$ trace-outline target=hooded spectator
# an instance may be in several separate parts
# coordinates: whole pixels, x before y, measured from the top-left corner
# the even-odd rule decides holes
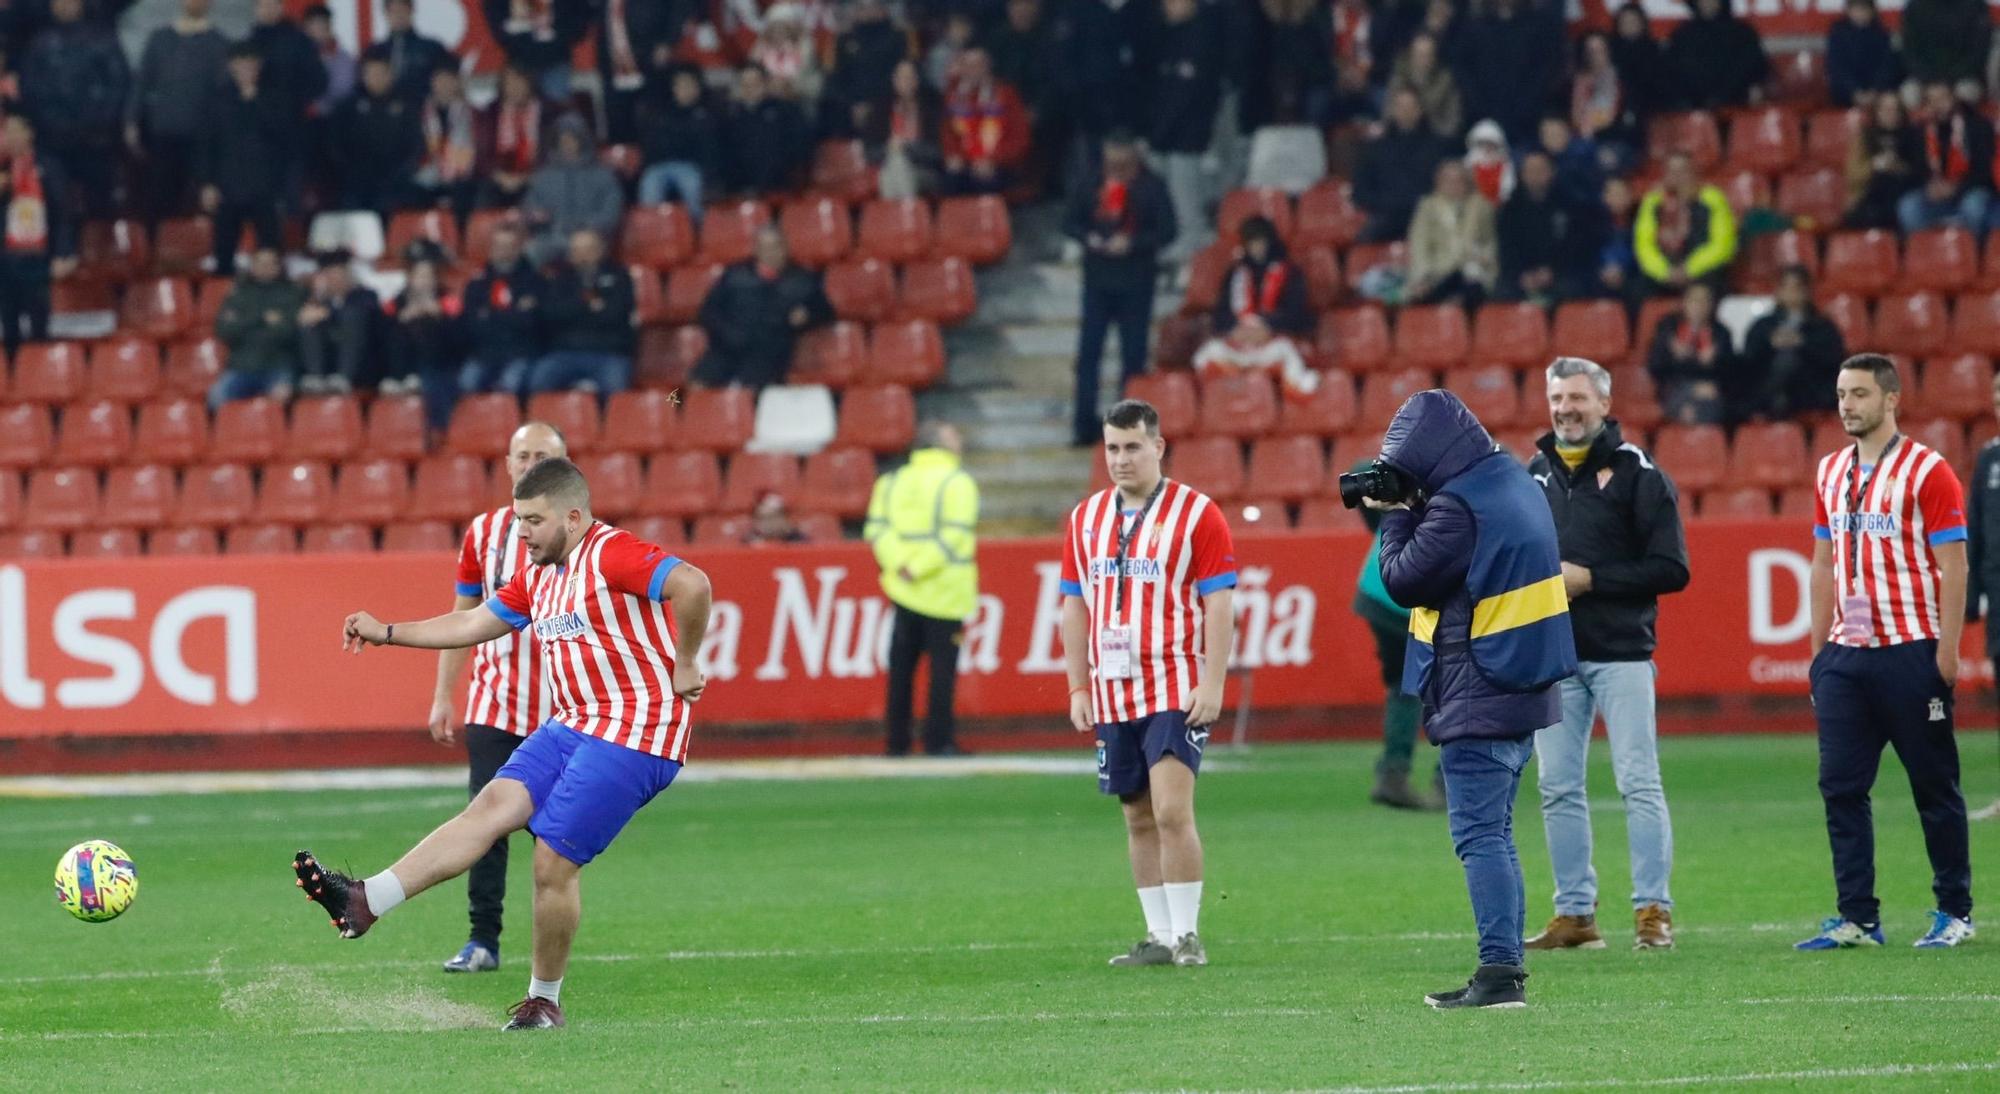
[[[440,263],[425,259],[411,264],[404,290],[384,306],[389,328],[387,340],[388,379],[383,388],[405,391],[422,391],[429,431],[439,436],[446,430],[457,395],[461,300],[443,287]]]
[[[38,151],[34,127],[26,115],[8,115],[0,134],[0,210],[4,214],[4,234],[0,234],[0,335],[10,358],[22,342],[46,339],[51,305],[51,280],[72,274],[77,266],[78,220],[62,194],[65,188],[58,163]]]
[[[1535,125],[1557,98],[1558,83],[1565,69],[1565,30],[1559,5],[1530,6],[1525,0],[1491,0],[1484,13],[1471,18],[1468,33],[1472,45],[1460,63],[1460,86],[1467,116],[1495,119],[1510,139],[1525,142],[1533,138]]]
[[[569,238],[567,260],[559,265],[549,282],[543,316],[548,338],[548,350],[529,375],[530,394],[576,388],[592,391],[606,398],[631,386],[636,329],[635,292],[629,272],[608,259],[606,240],[598,232],[587,228],[575,231]]]
[[[686,25],[696,17],[697,5],[681,0],[589,0],[596,17],[595,47],[608,141],[627,144],[638,139],[637,111],[652,71],[648,62],[662,50],[670,51]]]
[[[209,20],[211,0],[183,0],[181,13],[173,22],[156,28],[147,39],[141,58],[126,124],[126,147],[146,160],[148,184],[140,190],[146,213],[155,221],[184,213],[192,197],[199,146],[206,126],[205,107],[221,82],[230,46]]]
[[[1118,331],[1121,379],[1128,381],[1145,370],[1160,254],[1179,234],[1171,203],[1162,180],[1146,168],[1135,139],[1121,130],[1103,143],[1097,174],[1072,192],[1064,214],[1063,232],[1083,248],[1081,325],[1079,329],[1072,439],[1079,447],[1100,443],[1102,425],[1097,412],[1105,339],[1114,323]]]
[[[1683,293],[1681,311],[1662,317],[1651,341],[1647,364],[1663,410],[1668,420],[1683,424],[1730,424],[1741,418],[1755,387],[1737,359],[1730,333],[1715,317],[1715,291],[1707,282],[1691,281]]]
[[[237,247],[244,224],[252,225],[259,247],[283,248],[281,205],[286,187],[289,156],[297,123],[264,87],[259,53],[247,42],[232,47],[228,62],[229,83],[208,97],[198,176],[202,184],[201,206],[213,219],[212,243],[215,273],[223,277],[233,277]]]
[[[1445,139],[1455,139],[1460,131],[1463,115],[1460,92],[1451,70],[1440,58],[1437,39],[1428,32],[1421,31],[1412,37],[1408,48],[1397,61],[1388,85],[1389,92],[1406,89],[1415,94],[1421,103],[1424,115],[1434,133]]]
[[[1868,120],[1850,143],[1846,173],[1848,187],[1845,226],[1855,229],[1894,229],[1898,227],[1897,207],[1904,195],[1918,189],[1925,155],[1924,137],[1908,119],[1900,97],[1894,93],[1875,96],[1868,109]]]
[[[1743,370],[1759,385],[1758,399],[1744,410],[1775,420],[1787,420],[1810,413],[1835,411],[1836,378],[1847,353],[1840,329],[1813,305],[1809,273],[1802,267],[1790,266],[1781,271],[1774,309],[1751,325],[1746,341]]]
[[[757,233],[755,256],[726,270],[710,291],[702,306],[700,320],[709,337],[709,352],[693,375],[694,383],[709,387],[744,386],[755,389],[784,382],[799,334],[832,320],[832,310],[824,295],[818,275],[792,264],[781,231],[768,225]]]
[[[848,8],[850,23],[836,40],[834,66],[826,81],[825,89],[831,128],[838,132],[864,132],[876,123],[872,112],[891,95],[891,78],[896,67],[910,55],[910,39],[906,32],[892,20],[886,0],[856,0]]]
[[[1515,171],[1506,135],[1499,124],[1489,118],[1473,125],[1465,140],[1466,150],[1463,160],[1478,193],[1497,208],[1514,191]]]
[[[1420,202],[1411,225],[1408,280],[1404,299],[1423,304],[1458,302],[1475,309],[1492,290],[1498,270],[1496,227],[1493,207],[1474,187],[1469,170],[1458,161],[1446,160],[1436,165],[1434,190]]]
[[[300,366],[297,315],[305,300],[305,288],[284,277],[283,256],[276,247],[260,246],[253,252],[248,274],[235,282],[217,314],[215,334],[228,351],[226,370],[217,378],[208,395],[211,408],[236,400],[266,395],[287,402],[297,384]]]
[[[1295,341],[1311,333],[1304,274],[1288,259],[1271,221],[1258,215],[1246,218],[1240,227],[1236,261],[1225,278],[1222,293],[1212,314],[1215,336],[1202,345],[1194,357],[1194,365],[1205,377],[1248,369],[1276,375],[1288,396],[1305,397],[1317,390],[1320,377],[1306,365]]]
[[[1762,99],[1762,86],[1769,74],[1769,63],[1756,30],[1735,16],[1728,0],[1693,0],[1690,17],[1672,32],[1667,49],[1668,63],[1679,88],[1678,100],[1691,108],[1708,109],[1743,106]]]
[[[936,191],[943,162],[944,109],[941,97],[924,84],[916,61],[905,59],[896,65],[891,78],[891,98],[870,108],[860,132],[869,161],[878,166],[878,190],[882,198],[910,198]]]
[[[493,232],[486,267],[468,284],[462,299],[468,355],[457,386],[463,395],[497,390],[518,397],[525,395],[530,367],[541,352],[541,306],[548,285],[524,255],[523,231],[511,224],[502,224]]]
[[[555,117],[555,110],[537,95],[535,83],[526,71],[510,64],[500,74],[498,98],[480,113],[480,161],[478,173],[482,178],[480,204],[485,207],[512,207],[518,204],[542,158],[547,133]]]
[[[440,67],[456,64],[456,59],[443,43],[419,33],[414,26],[414,0],[385,0],[383,7],[387,28],[383,37],[362,53],[362,63],[377,59],[387,60],[392,72],[394,93],[414,107],[429,95],[431,74]]]
[[[697,224],[703,213],[703,194],[720,181],[722,150],[722,122],[719,112],[710,101],[697,68],[679,65],[665,84],[664,97],[653,91],[656,100],[640,119],[641,149],[646,165],[640,179],[637,198],[642,205],[661,205],[671,195],[679,199]]]
[[[724,126],[726,159],[733,188],[758,193],[788,189],[807,165],[812,150],[806,119],[797,106],[770,94],[768,78],[760,66],[746,65],[739,73],[736,105]]]
[[[620,183],[613,171],[599,162],[588,123],[574,115],[566,115],[555,123],[553,144],[541,168],[532,175],[520,206],[537,233],[529,245],[529,254],[544,266],[566,253],[572,233],[586,229],[595,231],[602,239],[616,236],[625,201]]]
[[[1678,108],[1682,104],[1665,52],[1652,33],[1650,20],[1642,6],[1636,0],[1619,8],[1614,18],[1611,51],[1630,108],[1642,124],[1657,113]]]
[[[569,97],[571,80],[570,57],[589,23],[590,7],[574,0],[484,0],[485,20],[509,64],[518,66],[536,82],[540,94],[558,102]]]
[[[1992,36],[1992,14],[1984,0],[1911,0],[1902,10],[1901,35],[1902,59],[1911,77],[1924,83],[1943,82],[1950,85],[1979,80],[1987,60]]]
[[[1992,169],[1996,141],[1993,127],[1976,108],[1957,100],[1950,85],[1938,79],[1924,86],[1924,112],[1917,139],[1920,158],[1916,165],[1920,186],[1903,195],[1897,206],[1898,220],[1906,233],[1949,224],[1980,234],[1984,229],[1993,186]]]
[[[1437,163],[1448,155],[1450,146],[1426,125],[1417,94],[1405,88],[1389,94],[1386,126],[1362,150],[1353,185],[1354,201],[1369,215],[1363,239],[1372,243],[1401,239],[1407,232],[1410,220]]]
[[[1595,253],[1586,218],[1578,215],[1557,191],[1555,165],[1546,153],[1534,150],[1521,159],[1520,184],[1498,211],[1497,224],[1499,275],[1497,290],[1504,299],[1527,300],[1546,305],[1587,294],[1592,278]]]
[[[1667,157],[1662,183],[1642,199],[1634,223],[1634,250],[1640,270],[1650,281],[1672,292],[1685,288],[1690,282],[1721,277],[1736,254],[1737,241],[1735,215],[1721,189],[1702,182],[1688,153],[1676,151]]]
[[[1829,32],[1825,52],[1827,76],[1832,99],[1838,107],[1867,106],[1876,94],[1895,90],[1901,82],[1902,62],[1889,35],[1881,24],[1874,0],[1847,0],[1844,17],[1833,24]]]
[[[947,189],[957,194],[1000,193],[1016,179],[1028,152],[1031,134],[1028,117],[1015,90],[992,76],[989,60],[983,49],[976,47],[966,50],[960,59],[958,76],[949,89],[945,102],[945,123],[940,142]]]
[[[418,192],[427,203],[449,209],[461,220],[470,212],[480,184],[477,169],[479,145],[476,112],[466,98],[463,78],[455,66],[444,66],[432,73],[430,94],[422,106],[419,117],[424,143],[423,155],[413,178]]]
[[[824,80],[819,64],[815,45],[808,32],[804,10],[790,0],[783,0],[765,11],[764,27],[750,55],[752,62],[763,68],[770,80],[772,94],[798,104],[808,117],[814,116]]]
[[[1572,82],[1569,118],[1577,134],[1586,140],[1613,151],[1613,158],[1621,162],[1629,158],[1634,150],[1644,146],[1644,127],[1613,58],[1611,39],[1601,32],[1591,32],[1579,42],[1577,70]]]
[[[375,350],[382,307],[374,291],[356,282],[352,267],[352,256],[343,250],[320,255],[319,268],[309,286],[307,300],[297,313],[303,371],[299,387],[305,394],[361,392],[380,379]],[[400,377],[388,380],[384,394],[401,394]]]
[[[334,153],[340,168],[342,207],[375,211],[385,219],[411,197],[412,177],[424,154],[424,139],[417,106],[396,94],[391,64],[387,58],[371,55],[361,63],[361,91],[342,106],[333,121]]]
[[[107,25],[86,20],[83,0],[49,0],[52,24],[33,38],[20,69],[21,108],[33,122],[42,155],[60,165],[62,176],[81,190],[85,214],[95,217],[112,215],[118,155],[131,88],[131,73],[115,32]]]

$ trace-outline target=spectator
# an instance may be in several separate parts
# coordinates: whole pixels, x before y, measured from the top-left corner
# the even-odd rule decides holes
[[[424,149],[413,179],[416,190],[427,204],[450,209],[461,220],[471,211],[480,184],[476,172],[479,146],[475,113],[465,95],[463,79],[456,67],[450,64],[432,72],[430,94],[419,112]]]
[[[457,384],[461,395],[497,391],[520,397],[526,393],[529,370],[541,351],[541,304],[547,289],[546,282],[524,256],[523,231],[513,224],[502,224],[492,233],[486,267],[467,286],[462,300],[468,355]]]
[[[1472,17],[1468,31],[1471,44],[1461,62],[1459,78],[1467,116],[1496,119],[1510,139],[1524,142],[1530,139],[1538,122],[1556,97],[1557,82],[1565,70],[1565,43],[1561,7],[1554,5],[1531,6],[1524,0],[1491,0],[1484,14]]]
[[[636,324],[634,285],[629,273],[616,263],[608,262],[605,238],[595,230],[582,227],[569,236],[567,261],[559,266],[549,281],[543,316],[548,335],[548,351],[537,363],[528,380],[530,394],[578,388],[607,397],[631,385]]]
[[[428,428],[440,436],[447,428],[457,395],[461,301],[442,286],[440,263],[431,259],[411,264],[404,290],[384,307],[391,324],[387,340],[389,380],[383,383],[384,391],[422,392]]]
[[[484,9],[487,22],[509,64],[518,67],[534,81],[541,95],[556,101],[566,100],[571,92],[571,55],[588,24],[589,9],[585,4],[560,0],[485,0]]]
[[[1082,299],[1073,429],[1076,446],[1093,446],[1101,441],[1102,426],[1097,410],[1104,343],[1111,324],[1117,323],[1122,378],[1127,380],[1145,371],[1159,253],[1174,240],[1178,230],[1171,203],[1162,180],[1144,166],[1134,139],[1122,131],[1105,141],[1099,177],[1071,195],[1064,218],[1064,232],[1084,248]]]
[[[772,490],[757,498],[742,540],[745,545],[789,544],[807,542],[808,538],[791,516],[784,496]]]
[[[949,89],[945,103],[946,120],[940,140],[946,188],[955,194],[1001,193],[1014,181],[1029,149],[1030,123],[1015,90],[992,77],[990,62],[982,48],[966,49],[959,61],[959,75]]]
[[[1003,19],[985,32],[984,39],[997,78],[1015,87],[1032,117],[1036,149],[1061,149],[1067,144],[1063,139],[1067,112],[1061,96],[1062,75],[1058,70],[1063,49],[1058,39],[1058,20],[1049,14],[1042,0],[1006,0]]]
[[[1658,113],[1680,107],[1680,102],[1665,52],[1652,34],[1650,19],[1641,5],[1634,0],[1619,8],[1614,18],[1611,53],[1631,110],[1642,124]]]
[[[693,15],[692,5],[670,0],[590,0],[596,19],[595,48],[608,141],[627,144],[638,139],[636,112],[649,79],[646,63],[662,49],[670,50]]]
[[[1305,363],[1295,340],[1310,335],[1311,321],[1303,273],[1288,258],[1271,221],[1261,216],[1250,216],[1241,223],[1236,261],[1223,282],[1223,291],[1212,313],[1214,336],[1198,350],[1193,364],[1206,375],[1241,369],[1274,373],[1289,395],[1306,396],[1317,390],[1319,378]]]
[[[1405,87],[1389,94],[1387,124],[1363,149],[1353,182],[1354,201],[1369,215],[1362,239],[1367,242],[1384,242],[1404,238],[1417,205],[1423,196],[1422,181],[1431,178],[1439,161],[1447,157],[1449,146],[1426,126],[1420,101],[1415,93]]]
[[[1591,32],[1579,43],[1577,72],[1572,83],[1570,121],[1581,138],[1607,150],[1613,163],[1626,163],[1645,142],[1644,129],[1613,58],[1610,38],[1601,32]]]
[[[958,63],[964,52],[974,45],[975,26],[970,16],[964,13],[956,13],[947,18],[943,31],[925,56],[924,75],[933,86],[949,90],[958,77]]]
[[[457,64],[457,60],[445,45],[418,32],[414,26],[414,0],[385,0],[383,8],[387,23],[387,33],[362,53],[362,63],[378,59],[386,61],[391,68],[394,93],[414,108],[429,94],[431,74],[441,67]]]
[[[676,66],[667,83],[667,94],[640,117],[641,147],[646,165],[638,186],[638,201],[643,205],[660,205],[671,195],[679,199],[696,224],[702,219],[704,191],[719,180],[722,149],[720,115],[709,102],[698,70],[690,66]]]
[[[826,81],[827,115],[834,122],[828,127],[835,132],[864,133],[881,124],[875,113],[881,104],[892,97],[892,77],[895,70],[910,54],[910,39],[903,29],[892,21],[886,0],[857,0],[848,7],[850,23],[836,41],[834,66]]]
[[[1599,294],[1630,299],[1642,288],[1634,239],[1637,204],[1630,183],[1622,178],[1613,177],[1604,183],[1600,200],[1581,207],[1586,225],[1585,236],[1596,261],[1596,289]]]
[[[1950,86],[1980,79],[1988,57],[1992,34],[1991,13],[1984,0],[1912,0],[1903,8],[1901,28],[1902,59],[1910,76],[1923,83],[1942,82]]]
[[[1666,419],[1684,424],[1729,424],[1742,417],[1752,385],[1745,383],[1729,331],[1715,317],[1715,290],[1704,281],[1691,281],[1684,290],[1681,311],[1661,318],[1652,339],[1647,363]]]
[[[553,146],[542,167],[531,176],[520,206],[536,233],[529,245],[529,254],[539,265],[546,265],[564,254],[572,234],[586,228],[594,231],[602,238],[612,238],[618,230],[624,203],[622,188],[613,170],[598,161],[588,123],[576,115],[566,115],[555,123]]]
[[[309,286],[307,299],[298,312],[302,374],[299,386],[306,395],[327,392],[339,394],[364,390],[377,379],[378,365],[374,356],[377,326],[382,310],[378,295],[355,280],[351,266],[352,256],[344,251],[332,251],[319,256],[319,269]],[[401,391],[400,384],[384,393]]]
[[[1471,176],[1475,190],[1490,204],[1497,207],[1514,191],[1515,171],[1506,136],[1499,124],[1488,118],[1474,125],[1468,133],[1465,141],[1466,151],[1463,162]]]
[[[10,114],[4,122],[4,164],[0,164],[0,210],[5,210],[4,236],[0,236],[0,335],[10,359],[23,341],[40,341],[48,336],[52,279],[70,276],[77,269],[77,220],[61,195],[64,188],[59,166],[36,148],[34,127],[26,116]]]
[[[1460,92],[1451,70],[1440,59],[1437,39],[1428,32],[1420,31],[1411,40],[1408,50],[1398,59],[1388,85],[1389,93],[1406,89],[1416,95],[1431,129],[1438,137],[1449,140],[1458,137],[1463,116]]]
[[[710,291],[701,309],[700,321],[709,337],[709,351],[692,377],[695,383],[709,387],[744,386],[755,389],[784,382],[798,334],[832,320],[832,310],[824,295],[818,275],[792,264],[782,233],[773,225],[759,230],[754,258],[728,268]]]
[[[1597,200],[1604,186],[1606,171],[1594,142],[1576,135],[1567,119],[1556,113],[1543,118],[1539,128],[1540,150],[1549,156],[1556,172],[1555,188],[1564,201],[1575,207],[1591,204]]]
[[[1727,0],[1694,0],[1690,17],[1672,32],[1666,53],[1669,69],[1678,86],[1677,102],[1696,109],[1738,107],[1763,100],[1762,86],[1769,74],[1768,60],[1755,30],[1736,16]]]
[[[236,249],[246,221],[254,230],[258,247],[283,248],[283,219],[280,211],[295,121],[283,114],[262,81],[260,54],[248,41],[230,48],[227,85],[209,96],[198,173],[202,207],[213,219],[212,245],[215,274],[222,277],[234,276]]]
[[[762,68],[769,78],[772,94],[800,105],[809,117],[813,115],[824,81],[814,45],[807,32],[804,11],[790,0],[782,0],[765,12],[764,27],[750,55],[751,61]]]
[[[1123,0],[1076,0],[1067,7],[1069,32],[1063,40],[1066,50],[1062,72],[1078,129],[1085,140],[1082,149],[1093,164],[1100,145],[1113,130],[1138,130],[1146,115],[1144,96],[1147,83],[1141,65],[1140,44],[1145,41],[1147,22],[1153,17],[1151,6]],[[1295,5],[1311,9],[1311,1],[1289,0]],[[1287,0],[1266,0],[1267,7]]]
[[[22,109],[32,121],[45,159],[60,165],[60,176],[81,190],[84,212],[93,218],[112,215],[123,123],[131,91],[131,73],[114,31],[109,26],[84,20],[84,0],[49,0],[52,25],[35,36],[21,65]]]
[[[1434,188],[1417,207],[1409,238],[1409,274],[1404,300],[1424,304],[1458,302],[1475,309],[1493,289],[1498,264],[1494,208],[1474,187],[1466,165],[1448,159],[1436,165]]]
[[[1737,245],[1735,216],[1721,189],[1701,182],[1689,154],[1675,151],[1667,157],[1662,184],[1642,198],[1634,223],[1634,250],[1640,271],[1661,290],[1679,291],[1695,280],[1719,279],[1734,257]]]
[[[301,27],[314,45],[316,55],[326,74],[327,81],[323,91],[312,104],[311,112],[317,118],[330,118],[355,91],[358,83],[358,60],[342,46],[333,30],[330,10],[323,4],[313,4],[305,9]]]
[[[1909,123],[1900,95],[1884,94],[1874,97],[1868,109],[1868,121],[1850,143],[1846,173],[1849,193],[1844,224],[1851,229],[1895,229],[1899,224],[1897,208],[1903,196],[1919,187],[1919,167],[1924,161],[1923,136]]]
[[[1497,291],[1503,299],[1531,301],[1544,306],[1586,295],[1590,289],[1595,255],[1587,223],[1566,202],[1555,187],[1556,169],[1548,154],[1534,150],[1523,157],[1520,170],[1521,185],[1501,207],[1496,218],[1499,273]]]
[[[1897,204],[1898,220],[1906,233],[1949,224],[1977,233],[1984,229],[1992,188],[1992,165],[1995,149],[1994,129],[1975,107],[1956,100],[1950,85],[1940,80],[1927,83],[1924,88],[1925,114],[1919,130],[1921,157],[1917,162],[1920,187],[1904,194]]]
[[[1781,272],[1774,310],[1753,323],[1747,335],[1743,370],[1760,388],[1755,402],[1743,408],[1745,412],[1759,414],[1773,420],[1786,420],[1806,414],[1835,411],[1836,378],[1847,352],[1840,329],[1813,305],[1809,272],[1802,266],[1788,266]]]
[[[877,187],[881,198],[908,198],[933,193],[938,187],[943,158],[941,140],[944,130],[942,99],[923,82],[916,61],[906,59],[896,64],[891,80],[891,99],[871,106],[865,113],[867,123],[860,132],[869,161],[879,167]]]
[[[231,401],[267,395],[281,401],[289,400],[298,381],[299,355],[297,317],[305,298],[305,288],[285,278],[282,255],[276,247],[260,246],[253,252],[248,275],[238,280],[224,300],[216,320],[216,337],[228,349],[227,368],[212,386],[208,397],[211,409]]]
[[[1162,20],[1152,45],[1154,83],[1150,96],[1153,117],[1149,146],[1163,174],[1174,205],[1176,221],[1186,227],[1166,256],[1171,263],[1185,261],[1210,241],[1206,178],[1202,163],[1213,141],[1214,124],[1222,97],[1223,44],[1218,17],[1194,0],[1162,0]]]
[[[321,59],[321,50],[310,34],[287,17],[284,0],[255,0],[253,7],[253,24],[245,42],[256,51],[261,63],[260,72],[261,90],[288,124],[296,126],[308,113],[314,103],[328,91],[329,74]]]
[[[796,105],[770,95],[767,75],[757,65],[746,65],[739,71],[736,106],[725,126],[725,145],[733,187],[754,193],[789,189],[795,177],[803,171],[812,152],[805,118]]]
[[[1868,106],[1878,93],[1895,91],[1901,82],[1901,60],[1888,33],[1880,23],[1875,0],[1847,0],[1844,18],[1834,23],[1830,30],[1825,51],[1827,77],[1833,102],[1839,107]]]
[[[140,193],[146,215],[153,221],[185,214],[192,195],[206,106],[220,83],[229,50],[228,41],[214,28],[209,17],[211,0],[183,0],[181,13],[173,22],[155,29],[145,42],[126,123],[125,138],[128,149],[146,161],[147,183]]]
[[[553,113],[536,94],[535,85],[526,71],[511,65],[501,71],[498,98],[481,113],[481,184],[480,205],[489,208],[510,208],[518,205],[541,158],[545,121]]]
[[[1372,118],[1380,111],[1376,92],[1384,76],[1376,62],[1375,18],[1369,0],[1333,0],[1325,17],[1328,25],[1324,31],[1313,35],[1309,41],[1331,41],[1331,86],[1321,94],[1322,103],[1311,110],[1311,116],[1332,126],[1356,118]]]
[[[1448,68],[1455,68],[1461,61],[1467,49],[1466,20],[1461,18],[1455,0],[1427,0],[1418,30],[1431,36],[1436,42],[1440,61]]]
[[[425,149],[418,108],[395,94],[393,72],[389,59],[370,55],[361,64],[361,91],[342,106],[333,121],[335,156],[340,167],[342,208],[372,210],[386,219],[410,197],[413,175]]]

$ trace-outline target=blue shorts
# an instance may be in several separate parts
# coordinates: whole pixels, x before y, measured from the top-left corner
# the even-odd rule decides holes
[[[1100,792],[1127,799],[1148,790],[1150,768],[1167,755],[1174,755],[1193,772],[1198,774],[1202,755],[1209,736],[1208,728],[1189,728],[1184,711],[1175,710],[1160,713],[1138,720],[1097,725],[1097,766]]]
[[[526,738],[493,777],[518,781],[529,791],[535,810],[526,827],[560,856],[582,867],[604,851],[638,811],[672,783],[682,764],[580,733],[551,719]]]

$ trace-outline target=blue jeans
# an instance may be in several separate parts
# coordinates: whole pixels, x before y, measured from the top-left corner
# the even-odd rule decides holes
[[[225,403],[267,395],[275,388],[293,388],[297,379],[296,373],[290,370],[259,370],[255,371],[225,371],[214,382],[208,394],[209,408],[213,411]]]
[[[532,394],[573,389],[584,382],[592,384],[600,396],[608,396],[627,389],[632,382],[632,358],[623,355],[572,350],[562,350],[546,354],[536,362],[528,377],[528,392]]]
[[[667,202],[670,192],[680,198],[692,220],[699,223],[703,209],[703,180],[698,164],[686,161],[672,161],[655,164],[646,168],[640,178],[637,191],[639,203],[643,205],[658,205]]]
[[[1538,779],[1546,837],[1556,882],[1554,905],[1557,916],[1593,915],[1598,898],[1586,782],[1588,744],[1598,713],[1602,712],[1611,751],[1615,781],[1625,806],[1632,885],[1632,907],[1653,904],[1672,908],[1669,886],[1672,858],[1672,830],[1658,765],[1654,682],[1657,670],[1650,661],[1582,662],[1576,674],[1562,682],[1563,721],[1537,733]]]
[[[1479,960],[1482,965],[1522,965],[1524,956],[1525,900],[1523,877],[1512,827],[1513,807],[1522,773],[1533,753],[1533,738],[1514,740],[1465,739],[1441,745],[1440,771],[1444,779],[1450,833],[1463,866],[1479,938]]]
[[[533,363],[525,357],[499,363],[489,363],[475,358],[467,361],[459,373],[458,391],[460,395],[500,392],[520,398],[526,394],[528,376]]]
[[[1942,226],[1956,226],[1977,234],[1985,229],[1991,192],[1980,188],[1969,188],[1955,200],[1943,202],[1930,202],[1921,187],[1904,195],[1897,203],[1898,219],[1904,231],[1911,232]]]

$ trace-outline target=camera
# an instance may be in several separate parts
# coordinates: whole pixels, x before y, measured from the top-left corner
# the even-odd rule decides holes
[[[1408,501],[1411,494],[1406,477],[1391,465],[1377,459],[1358,471],[1340,474],[1337,483],[1343,505],[1349,509],[1359,508],[1364,498],[1387,503]]]

